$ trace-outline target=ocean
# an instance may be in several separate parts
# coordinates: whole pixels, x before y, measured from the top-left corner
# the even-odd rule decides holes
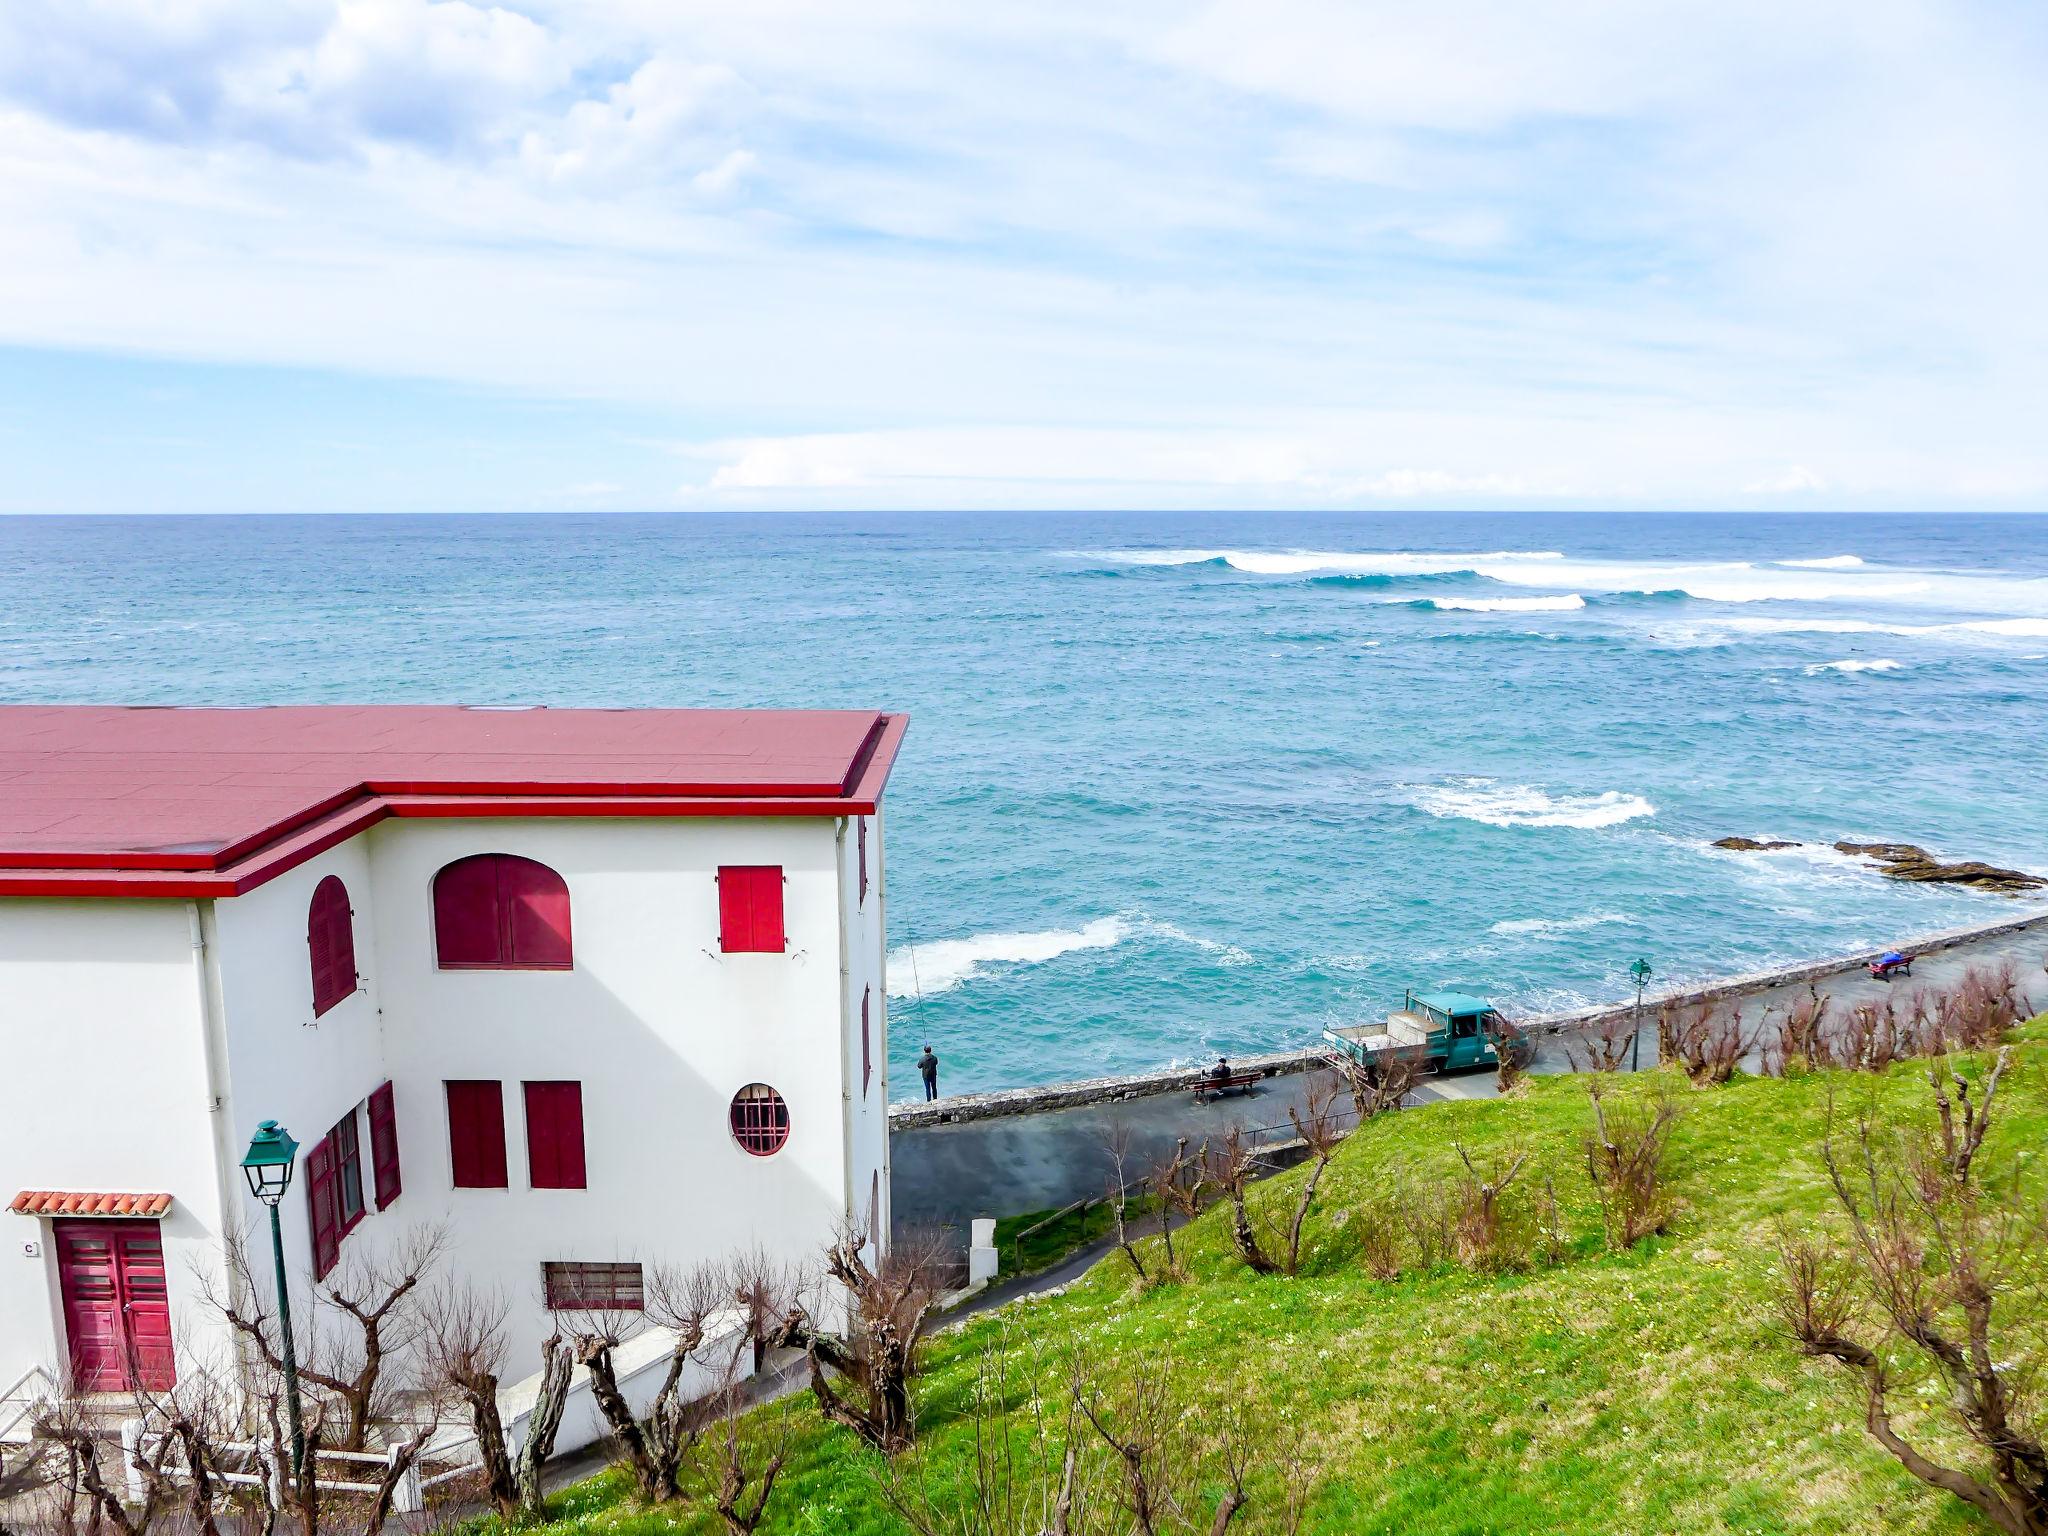
[[[1408,986],[1475,989],[1514,1013],[1617,1000],[1639,955],[1672,985],[2020,913],[2010,898],[1891,882],[1826,844],[1887,839],[2048,873],[2048,518],[2013,515],[868,514],[773,515],[0,518],[0,700],[113,702],[457,701],[492,704],[889,707],[913,717],[886,810],[893,1084],[905,1097],[924,1041],[941,1054],[947,1091],[1052,1080],[1284,1047],[1386,1010]],[[1801,849],[1739,855],[1708,846],[1727,834],[1803,841]]]

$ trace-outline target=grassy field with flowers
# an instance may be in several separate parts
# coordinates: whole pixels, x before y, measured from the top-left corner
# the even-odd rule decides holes
[[[934,1335],[917,1392],[920,1448],[905,1465],[940,1507],[968,1494],[976,1440],[968,1403],[986,1385],[992,1349],[1057,1398],[1064,1355],[1078,1345],[1101,1378],[1171,1379],[1202,1416],[1241,1403],[1261,1426],[1248,1507],[1233,1532],[1277,1528],[1276,1447],[1304,1447],[1323,1468],[1301,1529],[1329,1533],[1933,1533],[1990,1530],[1956,1502],[1917,1484],[1865,1438],[1860,1394],[1838,1369],[1800,1359],[1776,1328],[1772,1307],[1778,1223],[1835,1220],[1816,1150],[1831,1117],[1846,1128],[1861,1111],[1929,1123],[1924,1062],[1878,1074],[1820,1073],[1695,1089],[1673,1071],[1603,1079],[1615,1101],[1666,1093],[1682,1106],[1666,1161],[1678,1211],[1670,1232],[1622,1253],[1609,1250],[1585,1169],[1583,1145],[1591,1123],[1587,1078],[1535,1079],[1502,1101],[1441,1103],[1378,1119],[1348,1139],[1323,1179],[1299,1276],[1255,1276],[1233,1255],[1225,1210],[1212,1210],[1177,1238],[1187,1278],[1141,1288],[1116,1252],[1064,1293],[1029,1300]],[[1360,1259],[1357,1228],[1397,1190],[1404,1199],[1455,1179],[1461,1143],[1479,1167],[1516,1152],[1530,1159],[1511,1195],[1533,1213],[1551,1190],[1565,1242],[1510,1273],[1477,1273],[1446,1261],[1392,1281],[1375,1280]],[[790,1457],[762,1530],[842,1536],[907,1530],[882,1490],[881,1460],[845,1430],[823,1425],[806,1396],[756,1413],[793,1415]],[[2010,1169],[2048,1136],[2048,1029],[2037,1019],[2015,1045],[1986,1159]],[[561,1496],[557,1528],[583,1536],[714,1530],[694,1508],[636,1509],[622,1480],[610,1473]],[[1305,1168],[1258,1185],[1253,1205],[1290,1210]],[[1946,1445],[1931,1415],[1911,1427]]]

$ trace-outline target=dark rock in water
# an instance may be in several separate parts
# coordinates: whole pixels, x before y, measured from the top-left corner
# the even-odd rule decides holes
[[[1735,851],[1772,851],[1802,846],[1797,841],[1757,840],[1739,836],[1729,836],[1717,840],[1710,846]]]
[[[1832,845],[1839,853],[1871,859],[1882,866],[1882,872],[1892,878],[1911,882],[1952,883],[2014,895],[2048,887],[2048,879],[1975,861],[1944,863],[1916,845],[1897,843],[1856,843],[1844,841]]]

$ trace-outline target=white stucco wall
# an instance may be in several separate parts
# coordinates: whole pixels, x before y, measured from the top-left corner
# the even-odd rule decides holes
[[[308,1148],[388,1078],[393,1084],[405,1192],[386,1212],[376,1210],[367,1117],[360,1119],[367,1215],[343,1243],[342,1262],[378,1256],[420,1224],[449,1226],[450,1268],[511,1302],[507,1381],[531,1371],[550,1323],[541,1303],[541,1263],[550,1260],[694,1261],[757,1247],[785,1262],[811,1261],[853,1202],[864,1217],[872,1172],[882,1169],[886,1231],[887,1057],[880,818],[869,820],[869,897],[861,903],[853,823],[833,818],[391,819],[246,895],[191,907],[179,901],[0,901],[0,1181],[6,1188],[167,1189],[178,1201],[163,1230],[171,1256],[174,1325],[182,1356],[220,1358],[224,1337],[193,1299],[192,1263],[217,1264],[224,1224],[245,1223],[262,1245],[264,1217],[233,1168],[259,1119],[277,1118]],[[434,965],[432,876],[449,861],[482,851],[520,854],[554,867],[570,887],[575,963],[571,971],[441,971]],[[0,1256],[0,1375],[64,1354],[45,1224],[6,1215],[12,1240]],[[582,1082],[587,1189],[530,1189],[521,1082],[555,1078]],[[503,1083],[509,1189],[453,1190],[443,1081],[478,1078]],[[779,864],[785,869],[786,953],[725,955],[719,950],[718,865]],[[305,920],[313,888],[328,873],[342,877],[353,907],[359,991],[313,1019]],[[756,1080],[776,1087],[791,1106],[791,1139],[774,1157],[751,1157],[729,1135],[732,1095]],[[312,1286],[303,1161],[282,1212],[295,1301],[303,1317]],[[206,1006],[189,911],[200,912],[221,1056],[218,1110],[208,1110]],[[872,987],[874,1077],[861,1092],[858,1000]],[[44,1240],[42,1262],[19,1259],[21,1240]]]
[[[196,1310],[193,1266],[217,1264],[222,1213],[211,1090],[207,1075],[200,977],[189,907],[178,901],[0,899],[0,1203],[22,1190],[169,1192],[176,1201],[162,1225],[174,1334],[181,1342]],[[0,1376],[8,1380],[33,1363],[60,1369],[67,1362],[50,1220],[0,1211]]]
[[[467,1269],[502,1286],[512,1303],[510,1375],[522,1375],[548,1325],[539,1300],[543,1260],[685,1262],[755,1247],[787,1260],[810,1259],[844,1209],[845,1169],[835,829],[832,819],[587,819],[388,821],[370,832],[387,1063],[393,1076],[407,1195],[378,1221],[447,1217]],[[436,970],[429,899],[434,872],[455,858],[489,850],[535,858],[561,873],[570,887],[575,964],[570,972]],[[529,1187],[520,1083],[551,1078],[582,1082],[587,1189],[538,1191]],[[491,1078],[504,1083],[510,1189],[452,1190],[443,1081]],[[725,863],[784,866],[787,953],[721,954],[715,870]],[[757,1080],[775,1086],[791,1106],[789,1143],[769,1159],[743,1152],[727,1128],[732,1095]]]
[[[861,899],[858,817],[842,823],[840,880],[844,942],[845,1073],[850,1207],[859,1221],[871,1224],[886,1244],[890,1229],[888,1151],[888,1033],[882,873],[882,817],[867,817],[868,893]],[[864,991],[869,998],[872,1072],[863,1087],[860,1012]],[[878,1189],[880,1211],[870,1212],[871,1193]]]

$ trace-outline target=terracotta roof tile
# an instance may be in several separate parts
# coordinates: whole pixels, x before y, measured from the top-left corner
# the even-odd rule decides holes
[[[158,1217],[169,1211],[173,1196],[162,1193],[97,1192],[23,1190],[15,1196],[9,1208],[15,1213],[44,1216]]]

